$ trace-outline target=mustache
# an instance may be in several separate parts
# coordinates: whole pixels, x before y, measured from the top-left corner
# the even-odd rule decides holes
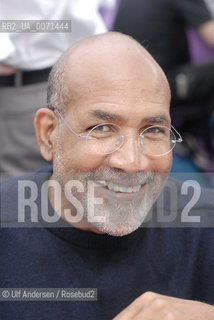
[[[166,173],[156,172],[142,172],[126,173],[120,169],[106,168],[101,168],[91,171],[84,172],[82,171],[65,172],[55,171],[54,174],[55,178],[60,181],[76,180],[81,181],[107,181],[116,183],[118,182],[126,184],[134,184],[132,185],[141,184],[152,183],[160,181],[166,180]],[[168,177],[168,172],[167,175]]]
[[[84,178],[87,180],[91,180],[98,181],[98,180],[103,181],[101,180],[108,181],[120,181],[125,183],[130,182],[128,183],[139,184],[144,184],[149,182],[153,182],[157,173],[151,172],[143,172],[129,173],[121,172],[121,170],[120,170],[108,168],[107,169],[99,170],[92,171],[86,174],[84,174]]]

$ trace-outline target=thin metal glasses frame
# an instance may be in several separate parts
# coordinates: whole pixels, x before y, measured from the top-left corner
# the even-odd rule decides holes
[[[69,124],[64,118],[60,112],[55,108],[54,109],[54,110],[58,115],[60,118],[64,123],[69,130],[75,135],[80,138],[84,138],[89,140],[92,139],[94,139],[90,136],[90,132],[99,125],[95,126],[91,129],[87,135],[85,135],[79,134],[74,131]],[[172,140],[170,141],[175,144],[178,143],[176,142],[181,143],[183,140],[181,136],[175,128],[171,125],[170,128],[167,128],[173,132],[171,129],[172,128],[178,136],[178,139]],[[124,142],[125,137],[132,136],[140,137],[142,140],[143,136],[144,135],[130,134],[127,135],[120,135]],[[111,152],[106,153],[106,154],[110,154],[117,151],[123,144],[123,142],[118,148]],[[174,147],[173,148],[166,152],[166,153],[159,155],[152,155],[155,156],[161,156],[166,154],[170,152]],[[148,128],[155,127],[156,126],[152,126]],[[112,124],[110,123],[103,123],[106,124]]]

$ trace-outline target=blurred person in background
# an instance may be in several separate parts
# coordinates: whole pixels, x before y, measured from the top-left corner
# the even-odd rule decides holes
[[[212,0],[205,0],[206,3],[212,14],[213,17],[214,15],[214,1]]]
[[[99,12],[100,7],[110,8],[114,4],[114,0],[95,0],[91,1],[83,0],[77,0],[45,1],[37,0],[29,1],[23,0],[21,7],[19,1],[16,0],[0,1],[0,20],[71,20],[71,32],[66,32],[66,28],[60,32],[23,32],[19,33],[12,29],[15,24],[7,24],[8,32],[0,32],[0,41],[1,45],[0,56],[0,143],[1,147],[0,156],[0,168],[1,178],[18,175],[24,172],[34,170],[44,165],[45,161],[40,155],[35,136],[33,121],[36,112],[38,108],[46,104],[47,79],[51,68],[63,51],[79,40],[89,36],[107,31],[103,19]]]
[[[121,0],[114,27],[114,31],[119,31],[130,35],[142,43],[153,56],[165,71],[170,84],[172,95],[171,110],[172,118],[181,131],[186,142],[186,148],[184,152],[188,150],[199,168],[206,170],[209,163],[206,158],[207,154],[203,152],[199,155],[198,143],[196,138],[200,138],[205,144],[205,148],[211,157],[213,153],[209,127],[209,121],[214,105],[214,61],[198,65],[192,64],[190,55],[187,34],[187,29],[191,27],[197,30],[201,37],[209,46],[214,48],[214,21],[210,11],[203,0],[135,0],[131,1],[125,0]]]

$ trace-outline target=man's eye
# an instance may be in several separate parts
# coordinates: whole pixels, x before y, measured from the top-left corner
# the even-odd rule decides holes
[[[165,134],[167,129],[168,128],[163,127],[153,126],[154,127],[150,127],[145,130],[144,133],[153,134],[158,134],[160,133]]]
[[[146,132],[151,133],[164,133],[164,129],[160,127],[151,127],[147,129]]]
[[[90,132],[89,130],[89,135],[93,137],[107,138],[111,136],[112,136],[118,132],[118,128],[112,124],[101,124],[91,128]]]
[[[170,130],[166,127],[156,126],[152,126],[143,131],[142,134],[145,138],[152,139],[166,139],[169,135]]]
[[[100,125],[92,126],[87,129],[88,132],[94,131],[107,132],[110,130],[109,125],[103,124],[105,125]]]
[[[109,132],[111,129],[112,128],[108,125],[99,125],[93,128],[95,131],[105,132]]]

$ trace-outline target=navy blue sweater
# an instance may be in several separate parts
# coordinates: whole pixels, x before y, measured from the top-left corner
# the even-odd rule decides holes
[[[121,237],[97,234],[83,231],[70,227],[63,228],[58,225],[50,228],[41,224],[37,227],[30,226],[22,228],[15,228],[5,224],[13,220],[17,212],[17,179],[10,179],[2,184],[1,213],[3,223],[0,232],[0,288],[97,288],[97,301],[44,301],[40,302],[0,301],[0,320],[66,320],[71,319],[110,320],[142,293],[150,291],[186,299],[195,299],[213,304],[214,300],[214,233],[212,228],[179,228],[147,226],[141,228],[129,235]],[[203,215],[213,212],[212,198],[214,193],[206,191],[196,206]],[[41,175],[30,174],[27,179],[31,179],[40,185],[51,174],[47,172]]]

